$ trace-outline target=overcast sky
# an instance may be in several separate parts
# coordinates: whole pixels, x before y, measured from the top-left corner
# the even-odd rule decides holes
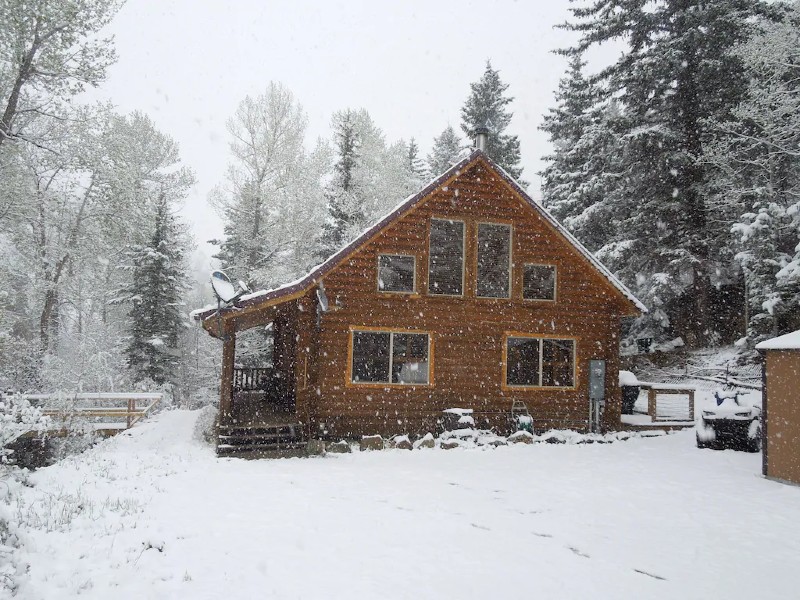
[[[318,136],[328,136],[331,113],[342,108],[366,108],[389,140],[416,138],[425,156],[433,140],[449,123],[458,129],[461,108],[469,92],[469,84],[481,76],[488,57],[509,87],[514,115],[509,131],[520,136],[525,178],[533,195],[538,198],[541,156],[549,151],[546,135],[537,129],[545,112],[553,103],[553,94],[567,61],[550,50],[569,45],[575,35],[553,28],[568,18],[568,1],[466,1],[406,0],[402,2],[357,1],[277,2],[258,0],[204,1],[198,0],[128,0],[111,25],[119,56],[100,92],[125,112],[138,109],[148,113],[160,129],[178,141],[184,162],[196,172],[197,182],[183,210],[200,243],[222,234],[221,220],[207,205],[208,190],[222,180],[229,154],[225,123],[245,95],[262,93],[270,80],[279,81],[291,89],[308,114],[307,146],[311,147]],[[598,53],[595,62],[606,58]]]

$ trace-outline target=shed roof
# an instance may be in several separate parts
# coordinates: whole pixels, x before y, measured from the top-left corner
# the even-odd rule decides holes
[[[263,304],[271,304],[292,298],[318,284],[320,280],[359,247],[367,242],[382,229],[414,207],[441,185],[480,159],[497,174],[525,201],[533,208],[588,260],[590,264],[634,305],[639,312],[648,312],[647,308],[633,294],[625,285],[621,282],[587,249],[542,206],[531,198],[515,180],[481,150],[475,149],[471,154],[460,161],[429,183],[420,191],[406,198],[352,241],[299,279],[269,290],[262,290],[242,296],[234,307],[240,309]],[[197,320],[203,320],[216,314],[217,310],[215,306],[193,311],[192,316]]]
[[[788,350],[792,349],[796,350],[800,349],[800,330],[798,330],[793,332],[764,341],[756,345],[756,350]]]

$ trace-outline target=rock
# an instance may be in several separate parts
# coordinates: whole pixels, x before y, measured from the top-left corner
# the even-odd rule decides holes
[[[406,450],[412,450],[413,446],[410,440],[407,435],[393,437],[392,443],[392,447],[397,449]]]
[[[441,442],[440,447],[445,450],[459,448],[461,445],[459,441],[454,439],[449,439]]]
[[[534,440],[534,436],[530,433],[526,431],[517,431],[508,437],[508,443],[519,443],[532,444]]]
[[[479,439],[477,444],[484,446],[490,446],[494,447],[505,446],[509,443],[506,440],[500,437],[488,439]]]
[[[446,431],[450,431],[458,429],[469,428],[473,428],[474,426],[473,409],[457,408],[449,408],[443,411],[443,416],[440,421],[442,429]]]
[[[442,439],[447,439],[456,438],[462,440],[470,440],[475,441],[483,434],[481,431],[470,428],[462,428],[449,431],[442,432]]]
[[[414,447],[418,449],[423,448],[435,448],[435,441],[433,435],[430,433],[426,433],[426,435],[421,438],[414,443]]]
[[[352,452],[350,445],[347,441],[341,440],[327,445],[326,450],[330,453],[348,453]]]
[[[373,435],[371,436],[363,436],[360,441],[360,451],[377,450],[384,450],[384,442],[383,438],[379,435]]]
[[[310,439],[307,443],[306,451],[309,456],[322,456],[326,453],[325,445],[324,441],[319,439]]]

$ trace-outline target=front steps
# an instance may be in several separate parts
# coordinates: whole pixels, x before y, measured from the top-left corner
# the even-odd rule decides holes
[[[240,425],[220,425],[218,438],[217,455],[223,457],[256,458],[274,458],[306,455],[306,442],[303,425],[299,423],[280,423],[276,424]]]

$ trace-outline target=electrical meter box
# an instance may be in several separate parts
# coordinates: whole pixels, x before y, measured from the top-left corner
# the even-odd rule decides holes
[[[590,399],[600,401],[604,400],[605,386],[606,360],[590,360],[589,371],[589,395]]]

